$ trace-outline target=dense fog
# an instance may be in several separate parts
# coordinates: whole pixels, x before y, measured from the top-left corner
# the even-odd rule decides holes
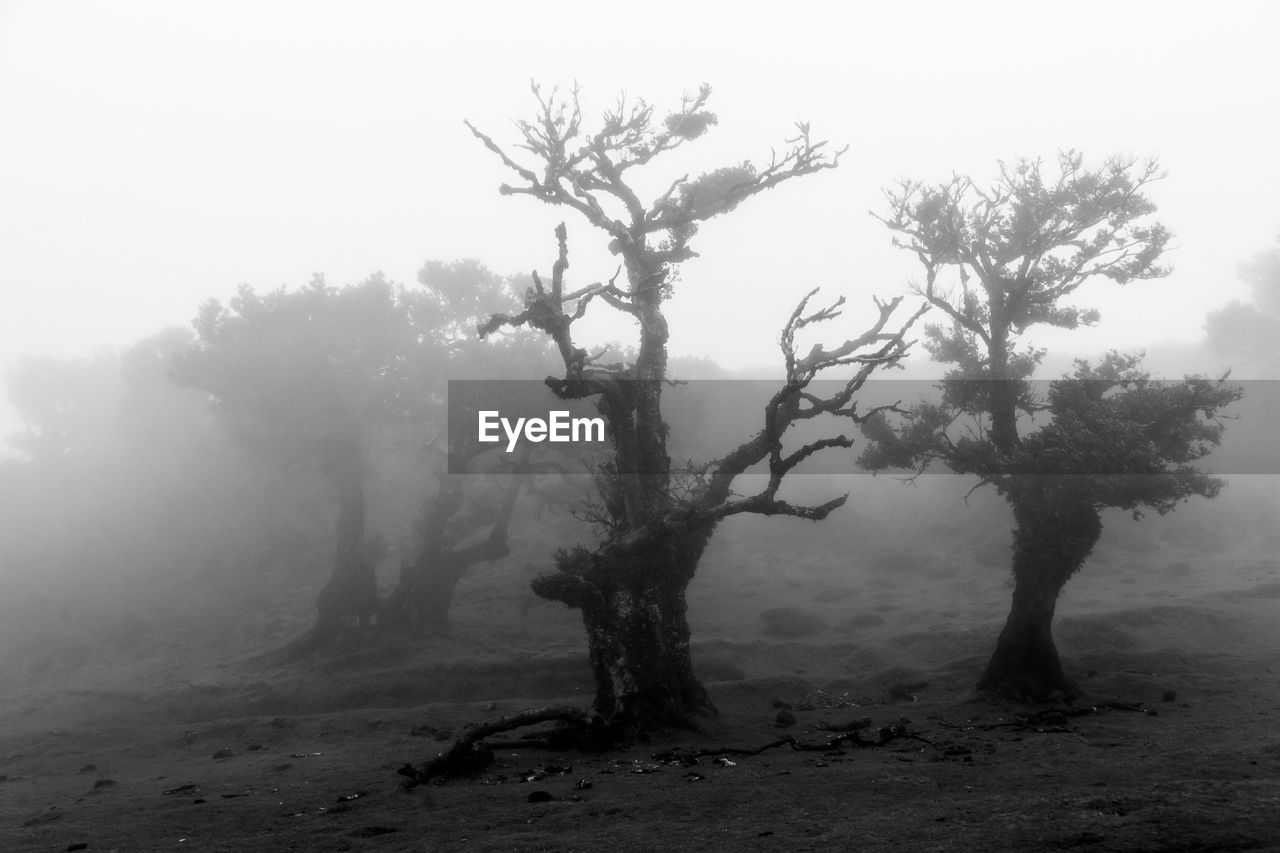
[[[112,5],[0,3],[0,573],[0,850],[1157,850],[1270,849],[1280,835],[1280,618],[1280,227],[1269,192],[1279,181],[1277,6],[1245,0],[1217,10],[1084,2],[1065,10],[995,2],[849,10],[829,3],[773,10],[685,5],[235,3],[206,8],[130,0]]]
[[[8,438],[15,455],[0,467],[0,502],[6,534],[0,546],[0,567],[6,587],[0,625],[11,684],[77,665],[77,656],[105,641],[124,654],[156,654],[180,646],[200,625],[202,643],[186,652],[203,656],[279,649],[308,626],[317,596],[333,568],[337,498],[319,450],[322,436],[273,438],[275,426],[249,433],[206,392],[175,383],[174,366],[196,342],[188,331],[171,328],[124,350],[82,359],[24,359],[8,376],[9,397],[29,425]],[[821,434],[853,434],[853,449],[824,451],[788,478],[783,494],[794,502],[817,504],[848,493],[848,502],[824,522],[736,518],[721,537],[763,536],[798,557],[773,569],[780,584],[806,585],[804,556],[816,540],[840,558],[852,579],[865,561],[928,544],[975,561],[969,572],[1000,580],[1008,574],[1010,513],[999,497],[937,464],[919,477],[912,470],[871,474],[859,468],[857,429],[828,419],[787,440],[795,445]],[[1140,550],[1144,543],[1171,540],[1210,552],[1269,529],[1277,518],[1276,449],[1270,430],[1276,416],[1275,383],[1245,381],[1248,393],[1229,421],[1225,440],[1203,464],[1229,483],[1216,500],[1192,499],[1167,517],[1151,513],[1139,522],[1119,510],[1108,513],[1102,553]],[[420,534],[415,528],[423,502],[438,492],[445,471],[439,446],[444,427],[444,399],[427,399],[418,415],[390,424],[382,413],[369,416],[366,535],[384,544],[376,566],[382,595],[394,586],[400,563],[410,559]],[[539,475],[515,475],[522,484],[510,533],[513,551],[501,565],[529,567],[523,576],[465,581],[510,585],[499,597],[527,608],[529,575],[548,569],[555,548],[592,541],[589,504],[599,500],[588,468],[599,454],[570,452]],[[762,406],[778,385],[701,360],[675,360],[672,375],[693,380],[668,390],[672,458],[677,468],[721,455],[759,429]],[[534,408],[560,405],[535,375],[551,366],[550,354],[528,340],[512,354],[501,349],[478,371],[473,359],[434,376],[424,395],[439,394],[444,376],[521,380]],[[888,381],[867,386],[864,406],[931,394],[932,383]],[[462,477],[480,507],[501,475]],[[1224,590],[1238,583],[1228,564],[1213,570]],[[491,470],[505,454],[492,449],[477,470]],[[740,491],[757,489],[762,472],[743,476]],[[463,638],[484,626],[457,624]],[[1123,569],[1090,565],[1081,583],[1095,572]],[[472,340],[467,346],[482,354],[487,344]],[[772,602],[763,595],[754,606],[766,611]],[[1005,602],[990,600],[993,617]],[[1133,605],[1148,594],[1139,586]]]

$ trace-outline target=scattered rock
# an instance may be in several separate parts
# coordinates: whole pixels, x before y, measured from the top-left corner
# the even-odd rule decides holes
[[[233,753],[229,748],[224,748],[219,750],[212,755],[212,759],[224,759],[233,757]]]
[[[571,774],[573,770],[572,766],[547,765],[526,771],[521,775],[525,782],[531,782],[540,781],[551,776],[559,776]]]
[[[200,786],[192,782],[181,786],[163,791],[162,794],[167,796],[170,795],[189,794],[197,792]]]
[[[246,751],[250,752],[254,752],[263,750],[265,748],[260,744],[255,743],[247,746]]]
[[[778,711],[775,717],[775,725],[779,727],[788,727],[796,724],[796,716],[791,710],[783,709]]]
[[[107,788],[115,786],[117,784],[114,780],[107,778],[96,780],[93,786],[95,790]]]
[[[91,763],[83,766],[77,773],[83,774],[93,772],[97,770],[96,764]]]

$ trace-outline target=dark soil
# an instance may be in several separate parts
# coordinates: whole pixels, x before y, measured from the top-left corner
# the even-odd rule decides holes
[[[1063,595],[1056,632],[1067,672],[1087,693],[1076,705],[1051,708],[988,704],[970,697],[1007,607],[1006,571],[940,548],[902,546],[861,562],[839,536],[815,540],[798,558],[793,531],[755,523],[722,530],[690,592],[696,658],[722,716],[700,733],[670,732],[616,751],[588,754],[505,746],[479,775],[405,789],[396,769],[434,756],[471,722],[541,705],[589,702],[590,680],[579,626],[569,610],[528,602],[524,561],[484,566],[461,584],[451,638],[346,645],[285,667],[262,655],[308,622],[307,594],[263,619],[244,610],[243,596],[181,613],[153,607],[120,621],[72,623],[10,639],[0,649],[0,842],[2,851],[299,850],[311,851],[886,850],[1280,850],[1280,568],[1262,530],[1217,549],[1199,549],[1155,523],[1138,540],[1113,536]],[[846,742],[816,752],[782,745],[753,754],[689,755],[698,750],[757,747],[784,739],[819,745],[868,717],[855,736],[869,741],[888,726],[905,735],[876,748]],[[802,637],[769,630],[771,608],[784,613],[777,623],[834,626]]]

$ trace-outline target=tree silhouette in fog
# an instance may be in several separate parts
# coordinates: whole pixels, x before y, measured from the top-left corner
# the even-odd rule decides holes
[[[533,483],[533,473],[553,475],[559,470],[540,455],[536,459],[525,453],[513,464],[491,445],[480,445],[459,429],[443,430],[445,401],[442,380],[453,378],[479,379],[537,375],[529,372],[550,369],[553,357],[543,336],[523,332],[504,336],[500,342],[479,340],[478,323],[493,313],[517,306],[512,281],[494,273],[472,259],[448,263],[429,261],[419,273],[421,312],[424,322],[438,333],[446,352],[433,379],[431,416],[437,436],[429,448],[435,452],[437,488],[424,499],[415,526],[416,542],[412,558],[402,563],[398,581],[381,610],[385,624],[418,633],[448,634],[449,616],[458,583],[472,566],[510,555],[509,526],[518,497]],[[547,396],[546,391],[531,383],[505,383],[517,397]],[[521,399],[508,399],[510,405],[521,406]],[[450,473],[449,457],[456,473]]]
[[[507,336],[500,347],[478,339],[479,318],[515,304],[511,283],[472,259],[449,263],[429,261],[419,273],[419,287],[403,288],[377,274],[359,285],[333,288],[318,277],[304,288],[259,294],[244,286],[226,307],[214,300],[204,306],[195,322],[198,340],[175,361],[174,376],[184,384],[205,390],[236,436],[259,457],[281,465],[316,465],[325,475],[336,493],[335,554],[329,579],[317,598],[317,621],[289,650],[300,655],[370,627],[444,633],[456,582],[471,565],[508,555],[507,529],[521,482],[492,469],[487,476],[450,476],[444,464],[446,382],[452,377],[509,376],[535,367],[549,355],[544,340],[529,334]],[[388,597],[379,597],[375,567],[386,549],[382,536],[368,530],[366,487],[379,454],[391,454],[403,464],[418,464],[425,455],[436,456],[435,485],[424,476],[415,545]]]
[[[34,578],[77,578],[70,598],[102,604],[108,595],[132,601],[131,585],[192,576],[206,567],[221,565],[220,555],[228,551],[227,531],[234,528],[243,540],[255,540],[280,521],[268,496],[255,488],[244,456],[227,438],[201,394],[176,387],[168,376],[173,357],[191,344],[192,332],[179,328],[160,331],[121,352],[103,351],[86,358],[30,358],[21,360],[6,376],[8,395],[26,427],[8,440],[24,456],[4,468],[2,491],[14,490],[4,513],[15,534],[5,538],[1,556],[40,570],[28,573]]]
[[[1251,301],[1245,302],[1234,300],[1222,308],[1208,313],[1206,327],[1209,348],[1219,353],[1266,364],[1274,368],[1280,363],[1280,245],[1260,253],[1249,261],[1240,265],[1240,275],[1250,285]]]
[[[650,169],[664,155],[698,138],[718,122],[708,109],[709,87],[685,97],[676,111],[660,118],[648,103],[620,98],[593,132],[584,127],[577,92],[544,94],[534,85],[537,113],[530,121],[518,121],[519,143],[509,150],[472,126],[473,134],[515,174],[516,183],[501,186],[503,194],[524,195],[573,211],[599,235],[623,264],[613,278],[571,290],[566,283],[569,232],[563,224],[555,230],[558,251],[548,281],[536,276],[519,313],[494,315],[482,331],[526,327],[540,330],[556,343],[564,373],[546,382],[561,399],[593,399],[607,424],[610,458],[596,470],[602,505],[596,519],[601,538],[593,546],[564,549],[555,555],[555,570],[534,580],[535,594],[582,611],[596,687],[593,719],[606,737],[651,729],[662,724],[689,725],[716,710],[692,669],[685,592],[717,523],[740,512],[822,519],[845,501],[842,496],[815,506],[793,505],[777,497],[784,476],[803,460],[823,449],[850,446],[847,436],[833,435],[787,449],[783,437],[791,425],[825,415],[859,418],[853,397],[871,372],[894,363],[905,353],[908,322],[893,330],[888,324],[901,299],[877,304],[876,319],[866,331],[831,348],[815,345],[802,355],[797,339],[813,326],[837,320],[843,299],[823,308],[811,307],[811,291],[784,323],[781,344],[787,379],[763,408],[759,430],[719,459],[684,470],[673,470],[663,414],[663,387],[668,375],[668,328],[662,305],[673,296],[679,264],[695,255],[692,245],[700,224],[781,183],[836,167],[839,155],[811,138],[806,124],[762,167],[745,162],[704,173],[668,176],[656,200],[643,202],[637,187],[655,178]],[[592,355],[574,337],[575,323],[599,306],[614,310],[636,321],[635,357],[613,361],[603,350]],[[752,468],[768,476],[761,492],[744,496],[734,493],[734,480]],[[825,398],[808,386],[818,373],[843,369],[845,380]]]
[[[301,651],[334,640],[353,624],[369,624],[378,610],[375,568],[376,540],[366,536],[366,483],[374,433],[425,421],[431,398],[433,378],[444,358],[443,346],[417,315],[422,310],[413,294],[377,275],[359,285],[337,288],[317,276],[308,286],[291,292],[281,288],[261,295],[244,285],[226,307],[214,299],[203,306],[194,324],[198,337],[195,346],[175,361],[174,376],[182,384],[205,390],[239,439],[254,452],[278,462],[317,464],[335,490],[338,507],[333,568],[328,582],[318,597],[316,625],[297,647]]]
[[[1156,163],[1115,158],[1089,169],[1077,153],[1067,152],[1049,169],[1036,160],[1001,166],[997,179],[986,188],[963,176],[936,186],[907,181],[887,193],[890,211],[880,219],[895,233],[895,244],[916,254],[926,278],[916,289],[945,319],[927,327],[927,348],[936,361],[954,365],[941,384],[941,402],[921,404],[901,418],[880,413],[862,426],[871,442],[860,459],[868,468],[923,467],[933,460],[994,486],[1014,510],[1012,608],[978,688],[993,694],[1036,700],[1074,697],[1079,691],[1063,672],[1050,629],[1056,602],[1064,583],[1083,565],[1101,534],[1100,510],[1109,507],[1167,512],[1192,495],[1213,497],[1222,485],[1192,464],[1221,440],[1220,411],[1240,396],[1240,389],[1196,377],[1173,383],[1152,382],[1140,368],[1141,356],[1110,353],[1097,365],[1079,361],[1071,374],[1052,383],[1042,400],[1027,381],[1046,352],[1021,343],[1025,331],[1038,324],[1070,329],[1096,321],[1099,313],[1066,303],[1083,283],[1102,278],[1119,284],[1166,275],[1159,261],[1170,235],[1161,225],[1147,222],[1154,209],[1144,190],[1162,176]],[[1046,426],[1028,432],[1025,417],[1038,413],[1051,416]]]

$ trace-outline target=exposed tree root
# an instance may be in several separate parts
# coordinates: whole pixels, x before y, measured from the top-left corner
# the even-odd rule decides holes
[[[408,762],[396,772],[410,779],[408,786],[423,784],[436,777],[444,778],[477,772],[493,761],[493,751],[482,743],[489,736],[523,727],[551,721],[556,721],[567,724],[569,729],[561,739],[558,735],[554,739],[559,742],[582,741],[598,725],[596,717],[586,710],[572,706],[549,706],[541,708],[525,710],[513,715],[484,721],[474,724],[446,750],[417,768]],[[550,742],[552,736],[542,736]]]
[[[675,749],[653,755],[656,760],[679,761],[704,757],[729,755],[754,756],[771,749],[787,746],[797,751],[829,751],[844,746],[863,748],[879,747],[898,740],[914,740],[938,749],[937,744],[908,730],[904,724],[896,724],[875,729],[873,738],[865,738],[856,730],[843,733],[825,741],[815,742],[804,742],[794,737],[785,737],[754,748],[734,747],[716,747],[691,750]]]
[[[1004,728],[1052,733],[1068,731],[1066,718],[1097,715],[1107,710],[1135,712],[1153,716],[1159,712],[1147,708],[1141,703],[1126,703],[1111,701],[1080,707],[1049,708],[1030,713],[1016,714],[1013,720],[994,723],[969,725],[945,722],[940,722],[943,726],[956,729],[979,731],[988,731]]]

